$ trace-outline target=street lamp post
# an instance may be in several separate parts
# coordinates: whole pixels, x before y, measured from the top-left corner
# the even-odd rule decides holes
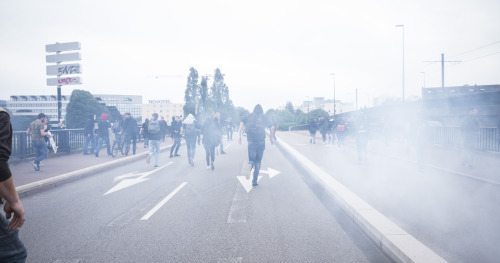
[[[335,82],[336,78],[335,77],[335,73],[331,73],[331,74],[334,78],[334,91],[333,89],[334,93],[333,101],[334,103],[334,114],[333,114],[335,117],[336,113],[336,93]]]
[[[404,30],[404,25],[396,25],[396,27],[401,27],[402,29],[402,63],[402,102],[406,101],[405,100],[404,88],[405,84],[404,64]]]

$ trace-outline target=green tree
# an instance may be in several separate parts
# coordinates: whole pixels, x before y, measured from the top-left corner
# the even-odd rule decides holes
[[[208,107],[209,101],[208,103],[209,98],[208,89],[207,78],[203,76],[201,79],[200,85],[199,98],[197,108],[197,117],[203,119],[209,114],[205,112],[208,111]]]
[[[316,109],[309,112],[309,119],[313,118],[317,118],[322,117],[328,118],[329,116],[328,112],[324,111],[326,110],[320,109]]]
[[[66,124],[67,128],[83,128],[85,122],[90,114],[99,116],[103,113],[109,114],[108,110],[105,105],[99,103],[91,93],[87,91],[81,90],[74,90],[71,95],[70,100],[66,108]]]
[[[229,117],[236,118],[236,110],[231,99],[230,99],[228,86],[224,82],[224,76],[217,67],[214,74],[214,81],[210,89],[209,100],[208,106],[210,114],[217,112],[221,112],[221,119],[224,120]]]
[[[294,114],[294,109],[293,105],[289,100],[286,104],[285,109],[286,110],[291,113]]]
[[[190,73],[187,79],[187,83],[185,93],[185,104],[183,108],[184,114],[184,116],[187,116],[188,114],[192,114],[196,116],[196,112],[197,112],[196,108],[198,103],[199,97],[199,91],[200,89],[198,85],[198,74],[197,70],[192,67],[190,69]]]
[[[247,118],[250,113],[248,110],[242,107],[236,107],[235,109],[236,115],[233,119],[235,124],[237,124],[237,125],[243,120]]]

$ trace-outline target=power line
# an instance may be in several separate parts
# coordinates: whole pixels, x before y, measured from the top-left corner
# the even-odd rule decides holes
[[[490,46],[495,44],[500,43],[500,41],[496,41],[496,42],[491,43],[480,47],[469,50],[458,54],[450,57],[451,58],[452,58],[462,55],[473,52],[474,51]]]

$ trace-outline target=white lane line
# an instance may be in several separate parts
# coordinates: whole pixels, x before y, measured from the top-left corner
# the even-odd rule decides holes
[[[247,219],[247,213],[246,208],[248,204],[248,194],[249,190],[244,189],[243,183],[247,181],[250,185],[250,190],[252,189],[251,182],[252,181],[246,180],[245,176],[241,176],[244,181],[237,185],[230,209],[227,221],[228,224],[241,223],[246,223]],[[248,165],[248,161],[243,161],[242,174]]]
[[[171,193],[164,199],[159,203],[145,215],[139,220],[147,220],[155,213],[168,201],[179,191],[188,183],[186,182],[184,182],[179,186]]]

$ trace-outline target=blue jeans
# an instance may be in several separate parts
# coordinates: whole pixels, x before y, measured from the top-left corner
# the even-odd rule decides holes
[[[251,164],[254,169],[252,184],[257,186],[257,181],[259,172],[260,170],[263,153],[265,149],[265,142],[248,142],[248,148],[249,164]]]
[[[9,222],[2,213],[0,216],[0,262],[25,262],[27,256],[27,252],[25,247],[21,240],[20,240],[18,235],[19,229],[11,230],[8,229],[8,224]]]
[[[160,140],[149,140],[148,143],[149,143],[148,148],[149,146],[149,156],[151,159],[152,155],[155,155],[155,159],[154,164],[156,166],[158,166],[159,157],[160,149]]]
[[[84,139],[83,154],[87,154],[88,152],[88,147],[90,144],[90,153],[92,153],[93,154],[95,150],[95,144],[94,135],[89,135],[91,136],[86,136]]]
[[[171,148],[170,152],[170,156],[172,156],[172,154],[174,151],[175,149],[175,153],[176,155],[178,151],[181,144],[181,137],[173,137],[174,141],[174,143]]]
[[[111,155],[111,150],[109,136],[107,135],[105,136],[98,136],[98,144],[96,150],[96,154],[98,154],[102,146],[104,140],[105,143],[106,141],[107,151],[108,155]]]
[[[36,156],[35,161],[34,159],[35,164],[39,164],[41,160],[42,160],[46,158],[48,153],[47,145],[45,141],[41,141],[43,142],[33,142],[33,145],[35,150]]]
[[[188,163],[190,159],[193,159],[194,161],[196,146],[196,137],[192,138],[186,139],[185,138],[187,147]]]

